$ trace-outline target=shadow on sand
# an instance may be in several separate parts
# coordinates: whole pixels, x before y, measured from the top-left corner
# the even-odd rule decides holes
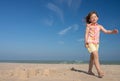
[[[88,75],[90,75],[92,74],[90,74],[86,71],[75,69],[73,66],[70,70],[72,71],[84,73]],[[93,76],[99,77],[97,75],[91,75]]]
[[[88,72],[81,70],[75,69],[73,66],[70,70],[72,71],[85,73],[86,74],[88,74]]]

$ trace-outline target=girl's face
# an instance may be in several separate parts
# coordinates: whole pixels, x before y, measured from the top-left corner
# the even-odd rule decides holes
[[[97,23],[98,19],[97,15],[96,14],[92,14],[90,17],[90,22],[94,24]]]

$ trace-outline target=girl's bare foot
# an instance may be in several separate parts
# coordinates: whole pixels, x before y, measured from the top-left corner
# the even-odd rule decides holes
[[[88,71],[88,74],[91,75],[95,75],[92,71]]]
[[[104,76],[104,71],[103,73],[102,71],[98,73],[98,77],[101,78]]]

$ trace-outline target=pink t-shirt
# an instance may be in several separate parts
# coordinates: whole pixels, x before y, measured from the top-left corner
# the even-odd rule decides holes
[[[100,32],[100,28],[98,24],[94,25],[89,24],[88,27],[89,31],[88,29],[88,33],[87,42],[90,43],[95,43],[95,44],[99,43],[99,38]]]

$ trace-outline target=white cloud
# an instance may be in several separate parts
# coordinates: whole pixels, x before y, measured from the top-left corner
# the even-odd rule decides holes
[[[59,8],[59,7],[52,3],[48,3],[47,6],[47,8],[55,12],[56,14],[57,12],[57,14],[60,18],[63,23],[64,23],[64,15],[62,9]]]
[[[63,35],[67,33],[68,31],[72,29],[71,25],[70,27],[64,29],[57,34],[62,35]]]
[[[71,9],[76,11],[77,9],[78,11],[79,6],[80,8],[81,0],[66,0],[66,2],[69,8],[71,8]]]
[[[82,0],[53,0],[52,4],[51,2],[47,3],[46,7],[50,10],[54,12],[55,12],[62,22],[63,24],[64,22],[64,15],[66,11],[65,12],[63,8],[66,7],[71,8],[68,10],[72,10],[74,12],[78,11],[79,8]],[[62,7],[61,8],[61,6],[62,6]]]
[[[72,30],[77,31],[79,29],[79,25],[78,24],[74,24],[74,25],[68,27],[62,30],[57,34],[62,35],[63,35],[67,33],[68,31]]]
[[[63,3],[66,7],[66,5],[70,8],[74,9],[78,9],[81,3],[81,0],[56,0],[53,2],[63,5]]]

